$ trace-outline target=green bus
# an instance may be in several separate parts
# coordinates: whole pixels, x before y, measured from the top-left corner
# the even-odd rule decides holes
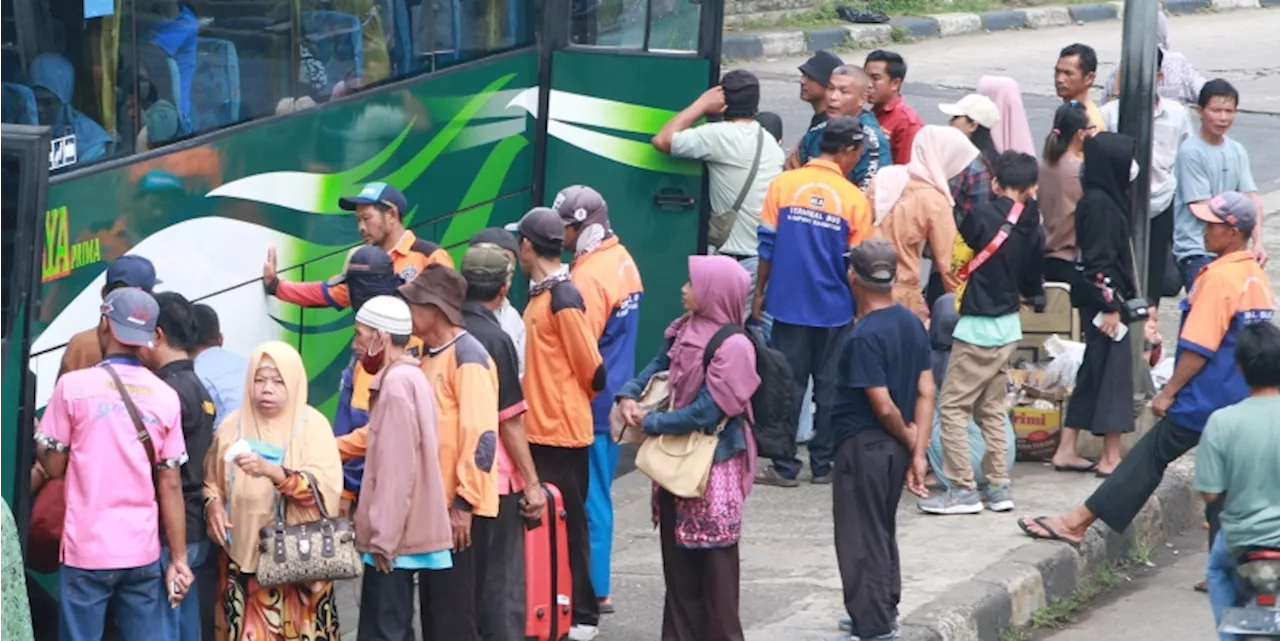
[[[264,340],[285,340],[299,347],[311,378],[311,403],[332,415],[351,332],[351,314],[330,309],[301,309],[264,296],[260,280],[268,246],[277,247],[281,277],[296,281],[325,279],[340,270],[347,251],[360,242],[354,221],[336,202],[374,179],[400,187],[411,203],[407,226],[459,254],[474,231],[511,222],[570,183],[592,184],[609,200],[614,228],[634,255],[651,293],[644,306],[640,354],[656,351],[663,326],[678,313],[687,257],[705,246],[705,181],[701,164],[661,155],[649,142],[660,126],[718,79],[723,0],[2,0],[4,119],[4,247],[3,492],[24,531],[28,513],[32,422],[52,391],[65,345],[76,332],[95,325],[106,265],[127,252],[153,260],[164,289],[207,303],[219,312],[227,347],[245,355]]]

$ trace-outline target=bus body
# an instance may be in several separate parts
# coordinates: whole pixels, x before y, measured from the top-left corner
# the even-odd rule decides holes
[[[474,231],[511,222],[570,183],[589,184],[606,196],[614,229],[634,256],[650,293],[644,304],[638,361],[657,351],[663,326],[681,311],[677,291],[687,277],[687,256],[704,247],[705,185],[702,164],[672,158],[653,150],[649,140],[669,118],[717,80],[722,0],[138,0],[106,0],[106,16],[65,18],[96,3],[6,0],[5,65],[26,71],[27,86],[14,86],[6,69],[5,98],[28,96],[45,127],[20,127],[8,104],[3,128],[6,150],[25,135],[27,165],[38,144],[49,150],[47,204],[41,171],[23,169],[19,190],[5,188],[4,497],[25,526],[33,418],[52,392],[65,344],[74,334],[96,325],[108,262],[128,252],[154,261],[162,290],[175,291],[218,310],[227,348],[244,355],[266,340],[284,340],[299,348],[310,377],[310,403],[332,416],[352,331],[352,315],[343,309],[302,309],[265,296],[260,279],[268,247],[276,247],[282,279],[320,281],[339,273],[348,250],[360,242],[353,216],[337,207],[338,196],[355,194],[366,181],[382,180],[403,190],[410,204],[405,226],[450,250],[456,263]],[[82,64],[70,99],[32,62],[45,53],[43,16],[87,40],[59,54],[66,60],[113,48],[114,78],[93,77],[93,66]],[[164,101],[176,108],[179,134],[157,145],[166,127]],[[328,80],[294,80],[321,66]],[[115,141],[99,152],[96,125]],[[76,110],[49,110],[50,94]],[[115,98],[94,89],[115,82]],[[284,52],[278,65],[265,52]]]

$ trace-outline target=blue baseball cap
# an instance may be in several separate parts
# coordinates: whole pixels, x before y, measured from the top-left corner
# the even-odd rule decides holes
[[[156,274],[153,264],[147,258],[137,255],[127,254],[119,257],[110,264],[106,273],[106,284],[108,288],[118,284],[151,292],[156,284],[162,282],[156,278]]]
[[[355,197],[343,197],[339,199],[339,207],[344,210],[353,211],[360,205],[373,204],[380,204],[394,207],[397,211],[398,215],[402,216],[408,213],[408,204],[403,194],[397,189],[383,182],[372,182],[365,185],[361,191]]]
[[[132,346],[154,347],[155,330],[160,308],[152,295],[140,289],[125,288],[115,290],[107,295],[100,308],[102,315],[107,318],[112,335],[121,343]]]

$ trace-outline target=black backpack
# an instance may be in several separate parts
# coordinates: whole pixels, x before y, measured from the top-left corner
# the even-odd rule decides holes
[[[706,346],[703,359],[704,373],[709,366],[715,353],[725,340],[736,334],[745,334],[755,347],[757,362],[755,367],[762,382],[751,399],[754,422],[752,431],[756,441],[758,455],[765,458],[788,459],[796,456],[796,423],[797,419],[794,378],[788,362],[781,352],[768,346],[758,330],[748,330],[738,325],[728,324],[715,333]]]

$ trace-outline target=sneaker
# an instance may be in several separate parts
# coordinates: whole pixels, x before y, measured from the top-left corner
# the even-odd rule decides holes
[[[839,629],[844,632],[852,633],[852,622],[851,618],[844,618],[839,621]]]
[[[918,507],[922,512],[939,515],[970,514],[980,514],[983,510],[983,504],[980,494],[975,490],[969,490],[953,487],[940,496],[918,502]]]
[[[850,634],[837,637],[832,637],[827,641],[864,641],[859,637],[852,634],[852,620],[849,618],[844,618],[839,621],[839,627],[841,631]],[[866,641],[878,641],[882,640],[895,641],[900,630],[898,622],[894,621],[892,630],[885,635],[880,636],[867,639]]]
[[[592,641],[599,635],[599,630],[597,626],[580,624],[572,626],[568,634],[569,641]]]
[[[817,485],[830,485],[833,481],[832,471],[819,475],[814,475],[811,480],[811,483]]]
[[[992,487],[986,490],[983,494],[984,501],[986,508],[996,512],[1004,512],[1011,511],[1015,508],[1010,485],[1006,484],[1001,486]]]
[[[755,482],[764,485],[769,485],[778,487],[791,488],[798,487],[799,483],[797,479],[784,477],[779,473],[775,467],[771,465],[759,472],[755,478]]]

